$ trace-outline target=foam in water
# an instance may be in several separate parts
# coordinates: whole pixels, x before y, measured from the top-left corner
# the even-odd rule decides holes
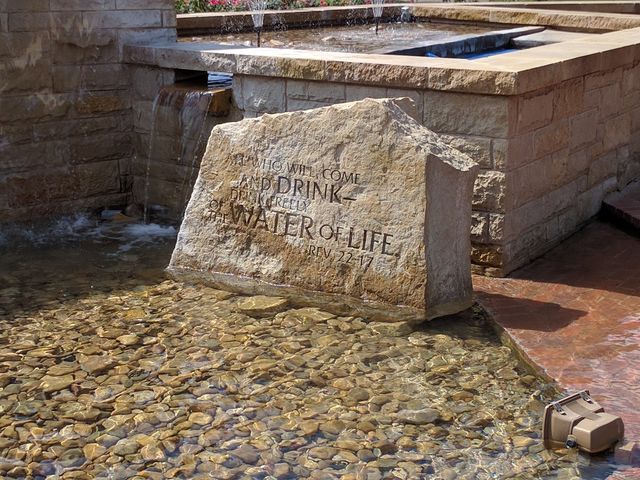
[[[100,241],[111,241],[115,240],[119,242],[119,251],[127,251],[134,247],[151,244],[175,237],[177,233],[176,228],[170,225],[131,223],[119,222],[115,219],[120,211],[115,214],[104,217],[114,219],[109,221],[102,221],[95,217],[85,214],[78,214],[59,218],[52,222],[36,226],[15,224],[7,226],[0,233],[0,247],[6,248],[24,245],[39,246],[56,243],[76,242],[85,240]]]

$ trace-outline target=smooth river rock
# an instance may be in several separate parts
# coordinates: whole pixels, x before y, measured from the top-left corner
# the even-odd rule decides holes
[[[271,115],[217,126],[213,129],[194,190],[187,208],[169,268],[172,273],[199,277],[216,286],[256,295],[282,296],[309,304],[317,304],[334,313],[358,312],[376,321],[424,320],[461,311],[471,306],[470,246],[471,198],[478,166],[467,156],[445,144],[438,136],[412,119],[413,105],[409,99],[367,99],[318,109]]]

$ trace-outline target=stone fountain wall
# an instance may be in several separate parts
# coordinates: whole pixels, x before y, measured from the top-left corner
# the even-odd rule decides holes
[[[603,197],[640,177],[640,18],[629,15],[596,16],[598,27],[607,33],[497,56],[477,61],[317,52],[282,53],[274,48],[266,55],[261,51],[202,48],[187,43],[129,48],[126,57],[131,63],[168,68],[228,71],[234,73],[233,98],[243,118],[314,108],[366,98],[409,97],[415,101],[421,123],[480,164],[481,169],[475,185],[471,234],[474,270],[489,275],[505,275],[535,258],[578,230],[599,211]],[[570,28],[595,19],[591,15],[557,12],[541,13],[533,19],[521,18],[525,10],[430,6],[426,7],[434,15],[460,15],[481,21],[499,13],[503,18]]]
[[[416,103],[423,125],[440,134],[447,143],[472,157],[481,167],[474,189],[471,238],[472,242],[472,258],[476,271],[490,275],[504,275],[539,255],[571,234],[599,211],[603,197],[640,177],[640,63],[632,56],[620,56],[613,64],[600,70],[559,83],[551,82],[542,88],[520,95],[486,95],[445,91],[411,89],[240,75],[234,76],[234,98],[246,117],[254,117],[262,114],[313,108],[366,98],[409,97]]]
[[[176,20],[173,0],[0,0],[0,222],[28,219],[110,205],[125,203],[130,195],[130,166],[133,153],[132,134],[134,119],[131,96],[132,75],[128,66],[122,63],[123,45],[176,40]],[[136,69],[136,83],[153,83],[157,92],[161,84],[173,82],[173,71],[163,71],[159,76],[151,69]]]

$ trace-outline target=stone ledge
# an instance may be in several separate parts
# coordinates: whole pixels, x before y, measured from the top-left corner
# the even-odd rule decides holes
[[[142,46],[128,45],[124,50],[125,62],[174,69],[213,71],[294,79],[412,88],[501,95],[516,95],[536,90],[574,78],[640,61],[640,27],[629,30],[610,33],[498,55],[481,60],[415,57],[266,48],[249,48],[197,42],[161,43]]]
[[[415,16],[433,19],[521,25],[536,25],[588,32],[607,32],[633,28],[640,26],[640,18],[636,15],[624,14],[566,11],[553,11],[533,8],[501,7],[473,4],[458,5],[421,4],[413,6],[412,12]]]

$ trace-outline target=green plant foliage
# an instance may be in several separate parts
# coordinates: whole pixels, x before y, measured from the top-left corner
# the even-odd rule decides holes
[[[193,13],[233,11],[245,11],[250,10],[249,4],[247,0],[175,0],[175,6],[177,13]],[[344,6],[369,4],[372,0],[267,0],[267,9],[274,10],[284,10],[302,8],[328,6]]]

